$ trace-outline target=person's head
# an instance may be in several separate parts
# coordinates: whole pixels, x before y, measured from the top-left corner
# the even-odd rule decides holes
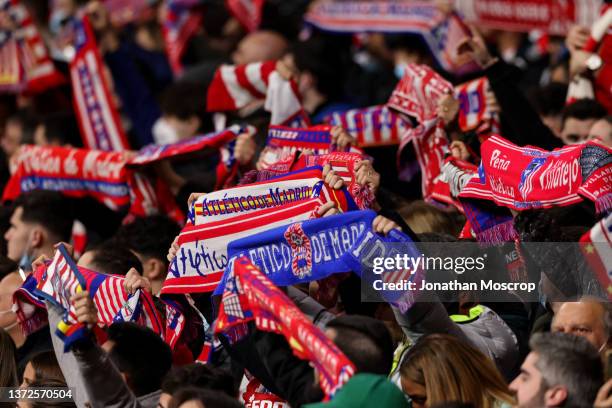
[[[233,398],[220,391],[205,389],[194,387],[187,387],[178,391],[173,397],[169,406],[171,408],[240,408],[244,406],[235,398]]]
[[[556,332],[566,333],[586,338],[597,350],[603,351],[608,347],[610,340],[610,326],[612,322],[612,317],[610,311],[610,303],[603,301],[598,301],[594,299],[584,299],[577,302],[563,302],[555,313],[551,326],[551,331]]]
[[[245,36],[238,44],[237,48],[232,55],[232,62],[237,65],[274,60],[281,58],[285,52],[288,45],[286,39],[281,35],[273,31],[262,30],[253,32]]]
[[[612,115],[608,115],[603,118],[596,121],[592,126],[589,133],[589,139],[593,139],[598,140],[603,144],[608,147],[612,148]]]
[[[536,110],[544,124],[548,127],[559,137],[561,132],[562,122],[562,113],[567,93],[567,84],[557,82],[553,82],[543,87],[536,87],[529,93],[530,101]]]
[[[455,235],[459,232],[455,221],[449,213],[421,200],[417,200],[401,207],[398,212],[411,229],[417,234],[424,233],[439,233]]]
[[[142,265],[139,259],[129,248],[122,245],[114,240],[109,240],[93,248],[86,251],[78,260],[78,265],[88,269],[110,275],[125,275],[132,268],[136,269],[142,276],[143,270]]]
[[[149,329],[133,323],[113,323],[108,330],[108,339],[102,346],[123,376],[128,386],[137,397],[159,390],[164,377],[170,369],[172,364],[172,355],[169,347],[156,333]]]
[[[36,128],[34,134],[34,143],[39,146],[72,146],[77,147],[82,145],[77,120],[73,113],[69,112],[62,112],[49,115],[41,119]]]
[[[406,65],[411,63],[432,65],[433,63],[431,52],[420,36],[408,34],[395,34],[389,33],[384,36],[385,45],[391,52],[393,56],[393,60],[395,67],[395,74],[398,79],[402,77]]]
[[[20,145],[25,144],[32,144],[35,125],[34,119],[28,114],[24,112],[19,112],[7,118],[5,125],[4,130],[0,144],[6,155],[8,157],[12,156],[17,150]]]
[[[160,105],[164,121],[173,129],[175,141],[185,140],[197,135],[198,133],[208,131],[212,129],[212,121],[210,116],[206,111],[206,90],[204,86],[195,83],[181,82],[177,82],[167,87],[161,97],[161,103]]]
[[[72,229],[73,219],[67,202],[60,193],[51,191],[37,190],[20,195],[13,204],[14,209],[10,219],[10,227],[4,236],[7,243],[7,256],[14,261],[21,261],[24,256],[31,258],[29,262],[44,254],[51,258],[54,252],[53,244],[62,241],[67,242],[70,238]],[[29,265],[19,265],[23,267],[29,267]]]
[[[596,101],[592,99],[580,99],[563,108],[562,117],[561,138],[564,143],[569,145],[586,141],[589,136],[589,131],[594,123],[605,116],[606,112],[605,108]]]
[[[288,66],[290,70],[296,73],[296,79],[299,91],[302,97],[305,109],[310,112],[314,111],[319,105],[328,100],[336,101],[342,98],[344,89],[345,63],[341,52],[326,38],[314,36],[305,41],[301,41],[294,44],[283,58],[283,62]]]
[[[197,387],[199,389],[206,389],[219,391],[233,398],[236,398],[238,391],[231,374],[223,369],[203,364],[194,363],[187,365],[174,368],[167,374],[163,381],[161,386],[160,405],[164,408],[169,408],[172,397],[179,389],[189,386]]]
[[[18,383],[16,367],[16,347],[11,337],[4,329],[0,328],[0,387],[15,387]]]
[[[34,355],[26,365],[23,375],[22,387],[26,387],[35,382],[35,381],[54,380],[65,382],[65,379],[58,362],[54,351],[44,351]]]
[[[388,375],[391,369],[393,356],[393,342],[389,331],[383,322],[370,317],[357,315],[344,315],[335,318],[326,325],[325,333],[347,357],[351,361],[355,364],[357,372],[371,373],[375,374]]]
[[[482,408],[496,407],[499,402],[511,402],[512,398],[503,378],[496,368],[493,362],[478,350],[466,344],[453,336],[441,334],[434,334],[421,337],[414,346],[408,350],[400,368],[402,390],[412,399],[414,408],[421,408],[448,401],[465,402],[471,402]]]
[[[117,242],[130,249],[137,255],[141,262],[143,267],[143,276],[151,281],[153,294],[158,293],[165,279],[168,269],[167,252],[174,239],[180,232],[180,228],[178,224],[168,217],[164,215],[154,215],[150,216],[137,218],[131,223],[121,226],[115,237]]]
[[[563,333],[537,333],[532,336],[529,343],[531,351],[521,366],[521,372],[510,385],[510,389],[516,394],[517,406],[521,408],[560,407],[584,407],[591,406],[599,389],[603,382],[603,370],[601,360],[595,348],[584,338]]]

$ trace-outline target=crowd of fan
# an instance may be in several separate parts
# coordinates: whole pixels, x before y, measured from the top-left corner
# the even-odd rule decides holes
[[[86,338],[66,354],[52,329],[62,316],[49,305],[49,326],[25,337],[14,310],[12,294],[24,283],[18,267],[28,270],[39,257],[53,258],[57,242],[70,242],[75,218],[87,226],[89,245],[77,264],[105,274],[127,275],[127,290],[144,289],[158,295],[176,250],[172,243],[182,228],[165,215],[147,216],[122,224],[122,216],[90,199],[68,199],[57,192],[35,191],[24,194],[2,208],[3,252],[0,275],[0,387],[74,387],[74,402],[20,402],[18,406],[168,407],[280,407],[284,406],[391,407],[612,407],[612,382],[605,382],[604,368],[611,344],[612,316],[606,300],[586,298],[565,302],[513,302],[480,304],[467,294],[450,303],[422,302],[403,312],[382,303],[361,303],[359,278],[351,276],[337,284],[334,304],[320,305],[313,297],[317,285],[287,288],[290,297],[355,365],[357,373],[329,402],[323,402],[315,371],[307,361],[297,359],[283,336],[253,329],[245,340],[225,345],[220,357],[210,364],[196,363],[191,349],[173,350],[151,330],[128,322],[110,325],[103,345]],[[385,103],[398,80],[395,71],[406,63],[434,64],[428,50],[414,36],[371,34],[363,39],[358,53],[350,37],[313,32],[308,39],[300,39],[301,18],[308,1],[268,1],[260,30],[246,34],[220,3],[210,2],[201,31],[192,39],[182,61],[186,68],[181,78],[173,79],[154,16],[118,30],[111,25],[103,4],[95,1],[56,0],[56,8],[64,18],[84,6],[90,16],[124,116],[133,146],[182,140],[213,130],[212,116],[206,112],[206,88],[219,64],[281,60],[298,84],[303,106],[316,125],[332,112]],[[550,149],[595,138],[612,147],[612,116],[595,99],[583,99],[565,106],[568,82],[580,70],[577,54],[588,36],[588,28],[576,27],[564,38],[552,37],[547,51],[534,58],[526,34],[488,30],[471,43],[471,51],[492,83],[502,119],[502,135],[519,145],[528,144]],[[383,234],[395,227],[410,230],[423,240],[455,242],[464,220],[460,213],[437,208],[421,200],[419,183],[398,182],[395,166],[395,147],[365,149],[374,159],[364,180],[375,192],[381,211],[375,229]],[[11,159],[23,144],[83,146],[67,89],[61,88],[36,97],[0,95],[2,187],[8,179]],[[596,222],[594,209],[580,205],[521,213],[515,221],[520,234],[541,237],[553,225],[565,241],[574,241]],[[215,168],[220,155],[212,153],[196,162],[157,168],[181,207],[185,209],[190,192],[209,192],[215,183]],[[259,130],[253,138],[238,139],[235,153],[244,173],[253,167],[265,141],[268,117],[258,110],[243,119]],[[98,313],[86,292],[73,297],[79,321],[95,326]],[[45,1],[28,1],[40,31],[52,41],[55,27],[45,23]],[[275,399],[256,405],[249,400],[246,385],[254,377]],[[209,295],[193,297],[208,321],[215,320]],[[458,143],[451,154],[468,155],[465,144]],[[475,319],[452,319],[457,315],[469,315],[475,307],[479,313]],[[137,69],[122,72],[128,59]]]

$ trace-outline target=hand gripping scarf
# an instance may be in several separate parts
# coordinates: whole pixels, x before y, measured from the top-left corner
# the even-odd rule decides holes
[[[129,143],[122,127],[117,108],[112,98],[108,82],[104,74],[104,67],[88,17],[84,16],[81,21],[76,19],[73,21],[75,33],[75,47],[76,53],[70,64],[70,73],[73,91],[73,101],[84,144],[87,148],[109,151],[121,151],[129,149]]]
[[[247,322],[254,321],[257,329],[280,334],[284,336],[298,358],[309,360],[314,366],[319,376],[319,383],[327,399],[331,398],[335,393],[355,372],[355,367],[337,347],[323,332],[312,324],[299,310],[288,297],[284,294],[259,270],[246,258],[240,258],[233,261],[230,270],[214,331],[217,336],[222,335],[226,336],[231,340],[237,340],[236,332],[244,333]]]
[[[298,126],[308,126],[310,122],[302,106],[298,90],[295,81],[286,81],[276,70],[276,61],[261,62],[235,66],[229,65],[223,65],[216,71],[212,82],[208,89],[207,96],[207,111],[212,112],[220,112],[235,111],[243,108],[256,101],[264,101],[264,108],[271,113],[271,124],[275,125]]]
[[[395,112],[382,105],[365,108],[354,109],[344,112],[335,112],[327,121],[332,125],[336,125],[341,126],[357,139],[357,147],[368,147],[394,145],[399,144],[401,135],[405,132],[410,125]]]
[[[84,290],[88,291],[94,302],[98,311],[98,320],[100,325],[106,326],[118,321],[131,321],[148,327],[162,336],[162,324],[155,308],[150,293],[139,289],[133,294],[129,294],[124,288],[125,277],[116,275],[107,275],[99,273],[77,266],[68,253],[64,246],[60,245],[57,250],[52,261],[46,265],[41,265],[34,273],[37,284],[33,292],[40,299],[44,299],[63,309],[65,314],[64,318],[58,325],[56,334],[64,340],[66,351],[70,348],[75,341],[86,335],[86,327],[81,323],[77,322],[74,307],[69,300],[72,296]]]
[[[596,276],[602,287],[607,292],[608,300],[612,300],[612,214],[611,214],[597,222],[593,228],[582,236],[580,240],[580,246],[583,254]]]
[[[492,112],[491,107],[487,105],[486,92],[489,87],[489,83],[487,77],[482,77],[462,84],[455,87],[455,97],[460,101],[460,107],[458,115],[458,121],[460,129],[464,132],[474,131],[480,135],[482,134],[499,133],[499,116],[496,112]]]
[[[470,36],[470,31],[456,13],[444,14],[432,2],[414,1],[405,2],[401,1],[373,1],[360,0],[354,1],[322,0],[314,3],[305,16],[305,22],[325,31],[344,33],[379,32],[417,34],[423,38],[436,62],[446,71],[459,75],[475,71],[479,68],[473,61],[463,62],[458,58],[457,51],[458,46],[465,38]]]
[[[398,154],[399,178],[403,180],[410,179],[407,174],[410,169],[407,163],[399,162],[405,147],[412,142],[422,174],[422,192],[425,199],[430,197],[433,181],[439,174],[445,156],[448,151],[448,140],[444,132],[443,123],[437,118],[437,107],[439,99],[443,96],[453,91],[452,85],[430,68],[423,65],[409,64],[406,68],[405,74],[399,82],[392,94],[387,105],[389,108],[415,119],[418,126],[409,128],[402,134]]]
[[[16,92],[37,93],[64,83],[65,79],[55,68],[40,34],[27,8],[18,0],[0,0],[0,9],[15,27],[12,31],[0,30],[0,91]]]
[[[463,207],[458,198],[459,194],[470,179],[477,174],[478,167],[468,162],[450,156],[445,159],[438,177],[434,180],[430,197],[434,201],[452,206],[463,212]]]

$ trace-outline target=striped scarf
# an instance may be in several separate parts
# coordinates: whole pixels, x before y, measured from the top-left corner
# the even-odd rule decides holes
[[[165,18],[163,19],[162,32],[166,50],[171,68],[175,75],[179,75],[183,69],[181,59],[187,47],[189,41],[202,25],[203,19],[203,14],[199,7],[203,2],[202,0],[166,0],[164,5],[162,6],[165,11]]]
[[[129,149],[129,144],[120,120],[118,110],[112,98],[108,82],[104,74],[104,67],[90,22],[86,15],[81,20],[73,19],[75,34],[75,56],[70,63],[70,71],[73,93],[73,101],[84,144],[88,148],[106,151],[123,151]]]
[[[319,383],[327,399],[331,398],[335,393],[355,372],[355,367],[330,339],[319,329],[313,325],[307,317],[303,315],[288,297],[284,294],[256,267],[246,258],[240,258],[233,261],[229,269],[228,283],[223,293],[219,314],[214,329],[216,335],[227,336],[232,342],[240,339],[237,334],[244,334],[246,325],[250,321],[254,321],[258,329],[284,335],[297,357],[311,362],[319,376]]]
[[[400,138],[410,125],[405,121],[395,112],[383,105],[379,105],[366,108],[353,109],[345,112],[335,112],[328,118],[328,122],[332,125],[341,126],[357,139],[357,146],[362,147],[369,147],[393,145],[399,144]]]
[[[607,216],[594,225],[592,229],[583,235],[580,240],[580,247],[585,258],[594,272],[602,287],[607,292],[608,300],[612,300],[612,213]]]
[[[134,294],[130,294],[124,289],[124,276],[102,274],[77,266],[68,253],[64,246],[60,245],[57,250],[52,261],[46,265],[40,266],[34,273],[37,284],[33,292],[40,299],[46,300],[63,309],[65,315],[63,319],[58,325],[56,334],[64,340],[66,350],[70,349],[73,343],[86,335],[86,327],[77,321],[74,307],[70,301],[71,296],[84,290],[88,291],[98,311],[98,321],[100,325],[106,326],[119,321],[131,321],[148,327],[162,336],[162,324],[155,308],[150,293],[138,289]]]

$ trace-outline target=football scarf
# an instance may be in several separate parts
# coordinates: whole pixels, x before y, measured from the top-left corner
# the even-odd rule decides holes
[[[317,208],[322,204],[320,198],[309,199],[274,207],[259,210],[215,221],[208,221],[200,225],[189,224],[184,227],[178,238],[179,249],[176,256],[169,267],[169,271],[161,291],[162,297],[166,294],[202,293],[213,291],[221,280],[224,270],[228,264],[227,248],[230,242],[237,239],[260,233],[270,228],[313,217]]]
[[[261,21],[263,5],[265,0],[226,0],[226,6],[232,14],[248,32],[254,32],[259,26]]]
[[[37,297],[44,299],[63,309],[65,314],[63,319],[58,325],[56,334],[65,341],[65,350],[69,350],[73,343],[86,334],[86,326],[77,321],[74,307],[70,301],[71,296],[84,290],[88,291],[97,308],[99,324],[106,326],[118,321],[130,321],[145,325],[161,335],[162,325],[149,292],[138,290],[133,295],[124,290],[124,276],[101,274],[81,267],[77,267],[64,246],[60,245],[57,250],[52,261],[46,265],[42,265],[33,273],[37,283],[34,293]]]
[[[271,113],[271,125],[308,126],[310,122],[302,107],[296,81],[286,81],[276,70],[276,61],[266,61],[268,62],[254,63],[234,66],[230,65],[222,65],[216,72],[207,93],[207,111],[212,112],[222,112],[235,111],[243,108],[256,101],[264,101],[264,108]]]
[[[246,408],[266,407],[267,406],[277,408],[290,408],[288,403],[265,388],[256,378],[251,376],[246,371],[245,376],[248,381],[246,388],[241,395],[241,398]]]
[[[598,143],[589,142],[548,151],[533,147],[519,147],[498,136],[493,136],[481,145],[482,159],[477,176],[469,181],[459,196],[462,200],[475,199],[492,201],[496,204],[518,210],[548,208],[555,206],[564,206],[581,202],[584,197],[594,202],[598,213],[604,213],[612,208],[612,185],[609,181],[612,174],[612,150]]]
[[[452,157],[447,157],[442,165],[440,175],[434,179],[430,198],[438,202],[453,206],[463,213],[463,207],[458,200],[458,196],[467,182],[477,173],[478,167],[472,164]]]
[[[166,0],[164,5],[165,15],[162,26],[162,33],[170,65],[175,75],[179,75],[183,69],[181,60],[189,41],[201,26],[203,22],[203,15],[198,6],[202,4],[203,0]]]
[[[402,163],[400,159],[404,148],[412,142],[422,175],[422,190],[424,198],[429,199],[434,179],[438,176],[445,156],[448,152],[448,140],[444,131],[444,125],[437,117],[438,100],[453,91],[453,86],[430,68],[423,65],[407,64],[404,75],[394,90],[387,104],[389,108],[415,119],[418,125],[409,128],[402,134],[398,151],[399,178],[406,181],[410,180],[412,173],[410,163]]]
[[[482,77],[457,86],[455,89],[455,97],[460,101],[460,107],[458,115],[458,121],[460,129],[464,132],[473,131],[479,134],[488,133],[499,133],[499,115],[491,111],[489,106],[487,105],[486,92],[489,87],[489,83],[487,77]]]
[[[243,214],[248,214],[263,209],[276,207],[286,204],[307,201],[313,198],[321,198],[322,202],[334,201],[342,212],[356,209],[356,206],[346,189],[334,190],[325,185],[323,181],[320,167],[312,167],[284,175],[270,180],[213,192],[199,197],[194,204],[194,224],[198,225],[228,218]]]
[[[328,121],[332,125],[337,125],[342,127],[357,139],[357,145],[360,147],[373,147],[380,146],[395,145],[399,143],[400,137],[410,125],[395,112],[384,106],[380,105],[366,108],[353,109],[345,112],[334,112]]]
[[[50,58],[43,40],[34,23],[27,8],[23,6],[19,0],[0,0],[0,9],[16,28],[12,31],[0,31],[0,91],[38,93],[65,82],[64,78],[55,68]]]
[[[607,292],[608,300],[612,300],[612,214],[602,219],[589,231],[582,236],[580,240],[580,246],[584,256],[594,272],[602,287]]]
[[[37,331],[48,324],[48,320],[45,303],[36,296],[35,292],[37,281],[31,273],[19,288],[13,293],[13,307],[17,316],[20,326],[24,335],[27,336]]]
[[[259,270],[246,258],[240,258],[232,262],[227,284],[222,297],[218,318],[215,325],[215,334],[228,336],[231,342],[237,340],[236,331],[244,330],[245,324],[253,320],[258,329],[284,335],[297,357],[311,362],[319,376],[319,383],[327,399],[331,398],[335,393],[355,372],[355,367],[337,347],[323,332],[312,324],[299,310],[288,297],[284,294]]]
[[[112,98],[107,80],[104,74],[104,67],[88,17],[84,16],[81,20],[76,19],[73,21],[75,33],[75,56],[70,63],[70,73],[73,91],[73,101],[85,147],[106,151],[122,151],[130,148],[120,120],[117,108]]]
[[[382,1],[372,2],[363,0],[349,1],[324,0],[314,3],[305,16],[305,22],[325,31],[344,33],[375,32],[398,33],[409,33],[419,35],[427,45],[437,63],[446,71],[460,75],[476,71],[478,66],[472,61],[462,63],[457,55],[457,47],[465,38],[470,36],[470,32],[456,12],[446,15],[430,2],[414,2]]]

